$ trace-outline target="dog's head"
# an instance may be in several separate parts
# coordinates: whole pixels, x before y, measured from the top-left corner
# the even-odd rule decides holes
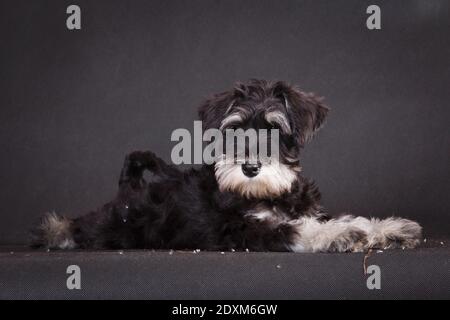
[[[229,129],[253,129],[257,131],[261,129],[278,129],[279,136],[278,161],[262,161],[250,162],[246,158],[231,162],[227,159],[219,159],[215,164],[215,173],[220,189],[238,193],[248,198],[273,198],[290,191],[293,183],[297,178],[300,170],[299,161],[300,151],[322,125],[329,109],[320,100],[312,94],[307,94],[284,82],[269,82],[262,80],[253,80],[245,84],[239,83],[229,91],[218,94],[207,100],[199,109],[199,113],[204,129],[216,128],[225,131]]]

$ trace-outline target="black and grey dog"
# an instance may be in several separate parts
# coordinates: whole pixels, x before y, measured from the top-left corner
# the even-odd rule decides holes
[[[150,152],[134,152],[127,156],[119,181],[119,192],[115,199],[98,210],[72,220],[55,214],[47,214],[35,232],[34,245],[38,247],[68,249],[77,248],[109,249],[124,248],[228,250],[318,252],[354,252],[372,248],[412,248],[419,244],[421,236],[421,227],[415,222],[401,218],[371,219],[346,215],[335,218],[328,217],[319,203],[320,194],[315,185],[300,175],[299,157],[302,149],[324,122],[329,109],[316,96],[302,92],[284,82],[270,82],[252,79],[248,84],[237,84],[232,90],[215,95],[200,106],[199,113],[205,129],[212,128],[223,130],[230,128],[279,129],[280,135],[279,160],[266,163],[230,162],[218,160],[213,165],[205,165],[201,168],[184,171],[167,164]],[[146,169],[151,173],[150,179],[144,180],[143,174]]]

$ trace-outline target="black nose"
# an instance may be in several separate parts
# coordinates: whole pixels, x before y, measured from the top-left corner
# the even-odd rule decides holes
[[[254,177],[258,175],[260,171],[261,165],[259,162],[255,164],[246,163],[242,164],[242,170],[245,176],[246,175],[248,177]]]

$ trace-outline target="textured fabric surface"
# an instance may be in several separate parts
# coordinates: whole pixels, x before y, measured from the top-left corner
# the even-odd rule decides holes
[[[366,285],[367,277],[363,272],[364,254],[304,254],[282,253],[222,252],[160,251],[119,251],[61,252],[31,251],[23,247],[2,248],[0,255],[0,299],[209,299],[413,299],[450,298],[450,277],[448,240],[439,240],[415,250],[374,251],[367,261],[367,265],[379,265],[381,272],[381,290],[369,290]],[[81,268],[81,290],[68,290],[66,286],[66,268],[73,263]]]

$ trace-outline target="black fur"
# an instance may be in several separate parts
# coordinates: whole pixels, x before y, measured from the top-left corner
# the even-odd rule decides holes
[[[111,249],[124,248],[182,249],[225,250],[230,249],[260,251],[286,251],[294,231],[288,223],[275,226],[268,222],[261,222],[244,218],[245,213],[255,207],[255,201],[232,193],[219,191],[212,166],[206,166],[199,170],[193,169],[183,172],[165,164],[151,152],[134,152],[127,157],[124,170],[133,172],[133,176],[122,176],[122,182],[116,199],[99,210],[73,220],[73,238],[80,248],[106,248]],[[304,179],[299,179],[292,193],[277,199],[267,199],[259,201],[270,206],[277,206],[284,212],[292,212],[291,219],[303,215],[321,211],[318,202],[320,195],[315,187]],[[143,162],[152,165],[144,168],[152,171],[156,181],[145,182],[142,177]]]
[[[257,251],[290,251],[299,235],[299,224],[293,223],[303,217],[311,217],[320,224],[330,220],[319,204],[320,194],[315,185],[300,175],[299,164],[300,152],[305,144],[323,124],[329,109],[314,95],[304,93],[283,82],[268,82],[261,80],[253,80],[246,84],[237,84],[232,90],[218,94],[204,102],[198,111],[205,129],[222,127],[229,115],[238,114],[242,119],[237,123],[227,124],[245,129],[250,128],[260,129],[284,126],[280,140],[280,162],[291,176],[289,188],[279,193],[267,194],[263,196],[247,195],[219,184],[214,165],[205,165],[201,168],[182,171],[165,163],[151,152],[134,152],[127,156],[119,180],[119,191],[114,200],[93,212],[70,221],[70,231],[57,229],[51,236],[64,240],[70,234],[76,248],[111,249],[144,248],[159,249],[248,250]],[[366,233],[356,228],[350,228],[318,250],[312,247],[308,250],[346,251],[356,249],[355,244],[364,244]],[[41,226],[35,234],[34,247],[59,247],[42,234],[48,229]],[[248,214],[259,208],[270,208],[269,219],[261,219]],[[275,111],[282,116],[282,124],[268,121],[269,111]],[[409,239],[412,246],[416,244],[420,226],[414,231]],[[143,174],[146,169],[152,174],[148,182],[144,180]],[[269,179],[282,179],[281,175]]]

